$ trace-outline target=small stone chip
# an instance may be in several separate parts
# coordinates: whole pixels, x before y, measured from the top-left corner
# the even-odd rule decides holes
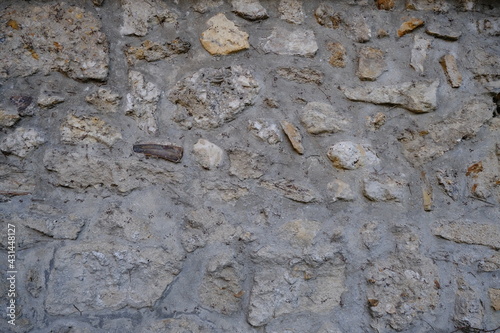
[[[461,86],[462,80],[462,76],[458,69],[458,68],[455,57],[451,54],[447,54],[440,59],[440,63],[444,70],[448,80],[450,84],[453,88],[457,88]]]
[[[280,122],[283,130],[289,139],[293,147],[299,154],[303,154],[304,152],[304,148],[302,144],[302,137],[297,127],[291,123],[287,121],[284,120]]]
[[[398,37],[401,37],[421,26],[425,23],[423,20],[416,18],[411,18],[411,19],[403,23],[400,27],[397,32]]]

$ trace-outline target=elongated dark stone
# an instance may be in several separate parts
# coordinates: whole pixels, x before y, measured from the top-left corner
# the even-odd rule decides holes
[[[142,153],[148,156],[153,156],[165,159],[166,160],[177,163],[182,159],[183,153],[183,148],[178,146],[172,145],[148,144],[137,144],[133,146],[133,151],[137,153]]]

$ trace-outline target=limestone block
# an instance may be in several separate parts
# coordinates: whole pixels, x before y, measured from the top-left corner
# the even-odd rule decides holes
[[[306,57],[314,57],[318,49],[318,47],[314,33],[312,30],[304,29],[296,29],[291,31],[281,27],[275,27],[270,36],[265,39],[261,45],[262,49],[265,53],[275,53],[281,55],[294,55]]]
[[[356,73],[360,80],[364,80],[373,81],[377,79],[383,72],[387,71],[387,65],[384,58],[384,53],[382,50],[370,47],[363,47],[359,50],[358,57],[358,68]]]
[[[327,152],[327,156],[332,162],[334,166],[341,169],[352,170],[369,165],[375,165],[379,164],[379,159],[369,146],[355,143],[350,141],[343,141],[330,146]]]
[[[315,11],[314,14],[317,22],[321,25],[326,27],[335,29],[339,28],[340,24],[342,21],[340,14],[335,11],[332,5],[322,2]]]
[[[112,113],[117,112],[120,105],[121,97],[120,95],[108,89],[104,88],[99,88],[99,89],[88,95],[85,97],[86,102],[94,106],[98,110],[107,113]]]
[[[157,129],[156,115],[157,105],[161,92],[152,82],[148,82],[143,74],[137,71],[130,71],[128,75],[128,79],[131,92],[126,95],[125,114],[135,119],[140,129],[149,133],[152,134],[156,133]]]
[[[340,43],[333,43],[329,42],[328,44],[327,42],[327,48],[331,53],[331,55],[329,59],[329,63],[334,67],[344,68],[346,65],[346,50],[344,46]]]
[[[340,201],[351,201],[355,200],[355,195],[350,185],[347,183],[339,179],[335,179],[327,185],[328,190],[329,190],[333,193],[332,200],[333,202]]]
[[[160,0],[121,0],[121,2],[123,13],[123,24],[120,30],[120,34],[127,36],[131,35],[136,36],[145,36],[154,25],[166,23],[173,23],[177,21],[177,14],[170,10],[164,2]]]
[[[123,139],[120,130],[109,125],[105,122],[97,117],[78,117],[74,115],[68,115],[65,122],[60,126],[61,136],[61,140],[66,143],[72,144],[91,143],[95,143],[97,142],[102,143],[110,147],[118,140]]]
[[[281,14],[280,18],[290,23],[299,24],[303,24],[305,16],[302,5],[302,0],[280,0],[279,7],[278,5],[278,10]]]
[[[294,201],[306,203],[312,202],[318,200],[319,195],[312,190],[301,186],[294,183],[293,181],[284,179],[276,182],[262,181],[259,186],[269,189],[274,190],[280,193],[284,196]]]
[[[267,19],[268,17],[267,10],[260,4],[259,0],[232,0],[231,3],[232,7],[232,11],[238,15],[246,19],[251,21]]]
[[[248,128],[250,132],[264,141],[268,142],[270,144],[276,144],[282,141],[282,139],[279,128],[276,124],[266,120],[262,119],[255,120],[248,120]]]
[[[0,108],[0,127],[11,127],[21,118],[18,113],[17,111],[4,109],[5,108]]]
[[[349,126],[349,122],[342,116],[338,113],[332,105],[320,102],[309,102],[303,109],[301,115],[301,121],[308,133],[313,134],[330,133],[334,133],[346,130]]]
[[[129,64],[130,65],[135,65],[138,61],[144,60],[148,62],[152,62],[172,57],[176,55],[187,53],[191,47],[190,43],[179,38],[177,38],[169,42],[159,43],[148,40],[142,42],[140,46],[130,46],[124,50]]]
[[[41,134],[37,130],[30,128],[18,127],[15,131],[11,133],[4,137],[0,144],[0,151],[8,154],[12,154],[18,156],[22,158],[25,157],[32,151],[45,142],[45,140]]]
[[[316,69],[309,67],[300,68],[292,67],[281,67],[276,70],[277,74],[289,80],[295,81],[301,83],[314,83],[318,85],[322,85],[324,74],[320,71]]]
[[[392,201],[399,202],[403,201],[404,196],[407,183],[406,181],[400,178],[396,178],[386,175],[381,175],[371,174],[371,175],[363,179],[363,195],[371,201],[380,202]]]
[[[436,224],[433,228],[434,235],[457,243],[462,243],[487,246],[497,250],[500,249],[500,227],[494,224],[475,223],[475,222],[459,220],[460,221],[443,221]]]
[[[204,168],[209,170],[216,168],[221,165],[223,158],[223,151],[221,148],[205,139],[199,139],[197,143],[193,147],[193,154],[197,160],[200,165]]]
[[[411,19],[402,23],[400,27],[397,31],[397,37],[401,37],[411,32],[417,28],[423,25],[424,25],[424,21],[420,19],[416,18],[411,18]]]
[[[204,48],[212,55],[226,55],[250,48],[249,47],[248,39],[249,35],[245,32],[239,29],[232,21],[228,20],[224,14],[220,13],[207,21],[207,25],[209,25],[209,29],[205,30],[200,37],[200,41]]]

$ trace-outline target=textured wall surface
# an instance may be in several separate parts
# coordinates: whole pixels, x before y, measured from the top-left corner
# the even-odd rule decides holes
[[[493,0],[344,0],[332,1],[268,0],[100,0],[34,1],[0,1],[0,152],[1,284],[1,332],[289,332],[300,333],[396,332],[492,332],[500,326],[500,2]]]

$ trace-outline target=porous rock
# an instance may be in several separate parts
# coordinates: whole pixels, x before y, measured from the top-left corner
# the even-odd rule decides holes
[[[304,29],[296,29],[291,31],[281,27],[275,27],[270,36],[265,39],[261,45],[262,49],[265,53],[275,53],[281,55],[294,55],[308,57],[314,57],[318,49],[318,47],[314,33],[312,30]]]
[[[72,144],[89,143],[93,143],[100,142],[110,147],[118,140],[123,138],[119,130],[107,124],[102,120],[97,117],[78,117],[74,115],[68,115],[65,122],[62,124],[60,129],[61,133],[61,138],[63,142]]]
[[[238,15],[248,20],[254,21],[255,20],[262,20],[268,18],[267,10],[260,4],[259,0],[232,0],[231,3],[232,7],[232,11]]]
[[[371,30],[367,23],[365,18],[359,15],[355,15],[351,20],[347,22],[347,26],[348,26],[351,34],[351,38],[356,42],[360,43],[364,43],[368,42],[371,38]]]
[[[303,109],[301,115],[301,121],[308,133],[312,134],[333,133],[345,130],[349,124],[347,120],[338,113],[332,105],[320,102],[309,102]]]
[[[379,159],[369,146],[355,143],[350,141],[343,141],[335,144],[328,149],[327,154],[328,157],[332,162],[334,166],[341,169],[352,170],[369,165],[375,165],[379,163]]]
[[[204,168],[210,170],[218,167],[222,163],[223,157],[223,151],[221,148],[205,139],[199,139],[193,147],[193,153],[199,164]]]
[[[488,291],[489,296],[490,300],[491,306],[495,311],[500,311],[500,289],[490,288]]]
[[[258,119],[253,121],[249,120],[248,124],[248,128],[251,133],[270,144],[276,144],[282,141],[282,140],[279,128],[276,124],[266,120],[262,119]]]
[[[394,8],[395,4],[395,0],[377,0],[376,3],[378,9],[383,10],[391,10]]]
[[[157,126],[155,114],[157,109],[157,104],[160,97],[160,91],[153,82],[148,82],[143,74],[137,71],[130,71],[128,75],[128,79],[131,90],[126,96],[125,114],[135,119],[140,129],[152,134],[157,131]]]
[[[334,67],[338,67],[343,68],[346,66],[346,50],[344,46],[340,43],[334,43],[330,42],[328,43],[327,44],[327,48],[331,53],[331,55],[329,59],[329,63]]]
[[[200,41],[204,48],[212,55],[225,55],[237,52],[249,48],[248,37],[250,36],[245,32],[239,29],[232,21],[228,20],[222,12],[207,21],[207,25],[209,25],[209,29],[205,30],[200,37]]]
[[[94,106],[98,110],[107,113],[112,113],[117,112],[120,105],[121,97],[119,94],[115,93],[109,89],[104,88],[100,88],[85,97],[86,102]]]
[[[484,308],[483,303],[480,299],[478,290],[467,283],[463,277],[459,277],[457,280],[457,289],[455,297],[454,312],[453,318],[456,323],[461,326],[472,327],[481,327],[484,316]]]
[[[144,60],[148,62],[152,62],[172,57],[176,55],[187,53],[191,47],[190,43],[179,38],[177,38],[169,42],[159,43],[148,40],[142,42],[140,46],[131,46],[125,49],[125,54],[129,65],[135,65],[138,61]]]
[[[387,71],[387,65],[384,58],[384,53],[382,50],[370,47],[362,47],[358,53],[358,68],[356,73],[358,77],[362,80],[375,81],[383,72]]]
[[[32,151],[45,142],[45,140],[41,134],[36,130],[31,128],[17,127],[15,131],[11,133],[4,137],[0,144],[0,151],[18,156],[22,158],[25,157]]]
[[[45,90],[42,90],[39,95],[37,101],[38,106],[42,107],[43,108],[51,108],[58,104],[62,103],[66,100],[65,99],[62,95],[52,93]]]
[[[279,7],[278,5],[278,10],[281,14],[280,18],[290,23],[299,24],[303,23],[305,16],[302,5],[302,0],[280,0]]]
[[[335,12],[333,6],[327,3],[321,3],[315,11],[314,14],[317,22],[321,25],[326,27],[335,29],[339,28],[340,24],[342,21],[341,17],[339,13]]]
[[[488,17],[490,18],[485,18],[477,21],[477,27],[479,32],[485,34],[492,36],[500,36],[500,19],[497,17]]]
[[[123,24],[120,30],[121,34],[126,36],[130,35],[137,36],[145,36],[153,26],[163,23],[174,23],[177,19],[177,14],[170,10],[164,2],[160,0],[121,0],[121,3],[123,11]]]

